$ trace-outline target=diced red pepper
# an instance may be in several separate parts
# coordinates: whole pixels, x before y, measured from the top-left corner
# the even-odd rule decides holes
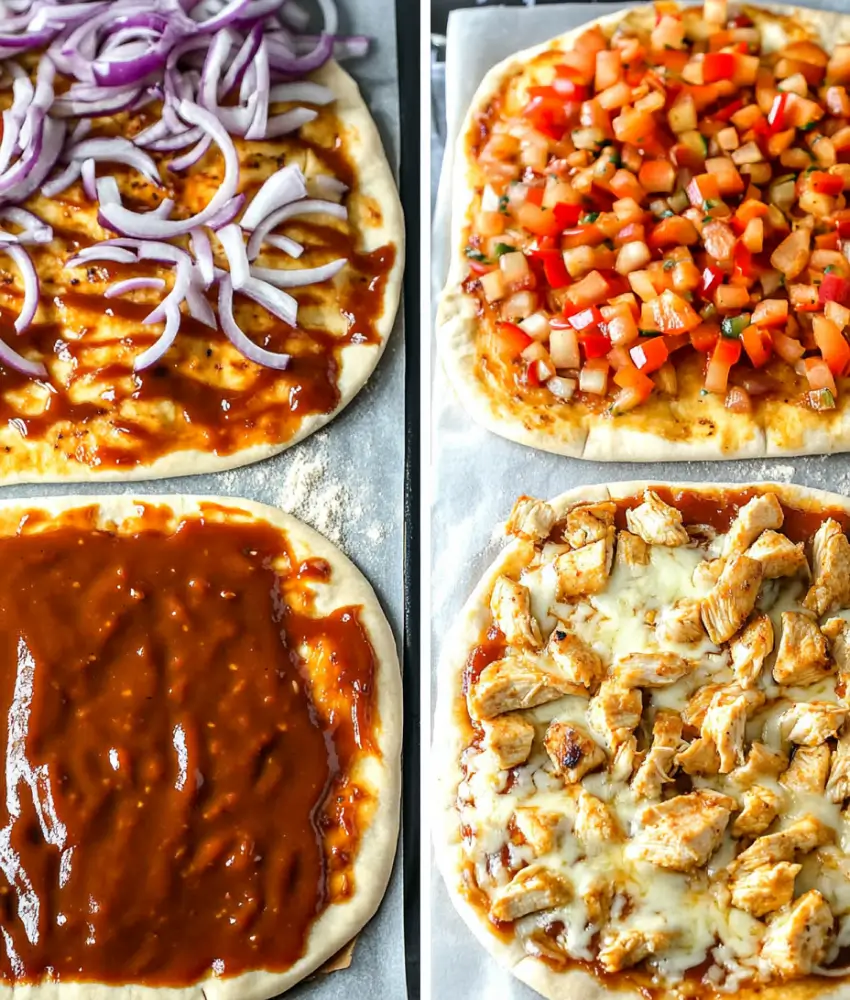
[[[568,318],[569,324],[576,330],[580,332],[590,330],[596,330],[603,321],[603,318],[599,309],[595,306],[590,306],[572,314]]]
[[[559,289],[567,286],[571,283],[571,279],[567,271],[562,254],[559,250],[538,250],[533,252],[533,258],[541,262],[543,266],[545,276],[548,283],[553,289]]]
[[[732,26],[737,28],[748,27],[752,27],[754,23],[746,14],[739,14],[734,17],[729,22]]]
[[[769,331],[757,326],[750,325],[741,333],[741,339],[745,351],[754,367],[759,368],[767,363],[773,353],[773,342]]]
[[[724,272],[713,265],[709,264],[703,269],[700,290],[702,297],[709,297],[713,292],[723,282]]]
[[[556,69],[556,76],[551,89],[565,101],[582,102],[589,98],[589,87],[575,81],[572,76],[573,71],[568,67],[559,65]]]
[[[787,127],[785,123],[788,98],[788,93],[782,92],[775,97],[772,105],[767,117],[767,134],[774,135],[782,131]]]
[[[703,63],[703,80],[706,84],[726,79],[733,79],[737,63],[734,53],[710,52],[705,55]]]
[[[534,360],[529,363],[526,369],[525,376],[525,381],[527,385],[534,387],[538,387],[542,384],[540,378],[538,361]]]
[[[497,333],[500,341],[500,345],[506,353],[513,357],[518,355],[533,342],[531,337],[526,334],[520,327],[515,324],[507,322],[499,322],[497,325]]]
[[[829,195],[835,197],[842,193],[844,186],[844,182],[841,176],[820,171],[815,171],[809,175],[808,180],[811,189],[818,193]]]
[[[752,277],[755,272],[753,265],[753,256],[750,250],[739,240],[735,245],[733,252],[733,262],[736,273],[744,277]]]
[[[846,307],[850,307],[850,280],[846,279],[834,274],[825,274],[819,288],[818,297],[821,304],[831,301],[836,302]]]
[[[720,332],[717,327],[706,324],[703,324],[691,331],[689,335],[691,343],[696,350],[701,353],[707,353],[713,350],[720,336]]]
[[[579,342],[584,352],[587,359],[592,359],[605,357],[611,349],[611,343],[610,339],[607,335],[597,331],[591,330],[579,333]]]
[[[539,208],[541,208],[544,194],[544,188],[541,186],[532,186],[528,188],[525,198],[525,202]]]
[[[470,271],[477,275],[482,275],[490,272],[496,269],[496,265],[472,260],[468,260],[468,264]]]
[[[667,361],[670,352],[663,336],[644,339],[630,349],[631,358],[637,368],[642,372],[647,373],[655,371]]]
[[[711,115],[715,120],[726,121],[730,120],[733,115],[744,107],[744,103],[743,99],[737,99],[716,110]]]
[[[839,238],[844,239],[850,239],[850,213],[836,213],[836,227]]]
[[[579,220],[584,211],[581,205],[560,202],[554,206],[553,210],[555,218],[560,228],[563,230],[577,225]]]
[[[568,120],[563,98],[558,97],[552,89],[552,96],[533,96],[529,102],[522,110],[522,116],[537,130],[558,138],[562,135],[568,125]],[[550,90],[553,88],[538,88],[542,90]]]

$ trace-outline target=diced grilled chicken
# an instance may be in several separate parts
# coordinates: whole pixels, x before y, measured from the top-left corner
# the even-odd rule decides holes
[[[682,718],[686,725],[699,729],[701,728],[707,711],[715,695],[719,692],[725,690],[725,686],[720,684],[709,684],[698,688],[689,698],[682,714]]]
[[[831,656],[837,668],[836,685],[836,694],[843,699],[845,703],[850,704],[850,623],[839,617],[835,617],[828,620],[822,627],[823,634],[827,637]]]
[[[812,747],[798,746],[787,769],[779,778],[780,783],[791,791],[798,792],[823,793],[829,772],[831,753],[829,746],[825,744]]]
[[[582,896],[586,911],[588,923],[600,926],[608,922],[615,891],[614,883],[603,875],[599,875],[590,879],[582,884]]]
[[[548,503],[526,496],[522,496],[515,503],[505,527],[506,533],[534,542],[542,541],[548,537],[556,520],[556,512]]]
[[[568,784],[574,784],[580,781],[584,775],[601,766],[606,760],[605,752],[586,730],[576,724],[554,720],[549,725],[544,740],[546,750],[554,766],[554,771]]]
[[[743,795],[743,808],[736,818],[732,828],[732,836],[739,838],[760,836],[768,829],[783,807],[784,799],[782,794],[766,786],[756,785],[746,790]]]
[[[616,680],[609,679],[602,683],[597,693],[590,701],[587,713],[588,722],[595,733],[602,738],[609,749],[613,750],[629,737],[640,721],[642,710],[642,695],[640,690],[623,688]]]
[[[809,975],[815,965],[819,964],[826,956],[834,925],[834,917],[828,904],[818,890],[810,890],[794,902],[787,911],[780,913],[769,925],[763,941],[761,958],[770,965],[779,979],[787,981]]]
[[[696,738],[682,750],[676,754],[675,763],[681,770],[690,775],[702,775],[707,776],[719,774],[720,760],[716,747],[712,739]]]
[[[751,872],[765,865],[772,865],[782,861],[793,861],[796,854],[806,854],[834,840],[834,831],[815,816],[807,815],[780,831],[759,837],[728,866],[729,874],[736,876],[741,872]]]
[[[526,762],[531,751],[535,732],[533,724],[519,713],[499,715],[491,721],[483,722],[484,736],[484,746],[491,751],[496,758],[501,769],[508,769]]]
[[[725,566],[725,560],[720,558],[710,560],[705,559],[696,566],[692,576],[692,581],[694,585],[702,590],[708,590],[712,589],[719,579]]]
[[[825,790],[827,798],[831,801],[837,803],[842,803],[845,799],[850,798],[850,730],[847,730],[838,740],[831,757],[829,775]]]
[[[764,865],[752,871],[743,872],[730,883],[732,905],[757,917],[761,917],[786,905],[793,899],[795,878],[803,866],[786,862],[779,862],[773,865]]]
[[[768,530],[762,533],[746,552],[749,557],[758,561],[762,564],[764,579],[775,579],[809,571],[803,544],[795,544],[785,535],[779,532]]]
[[[623,840],[623,832],[615,812],[603,801],[581,788],[577,799],[574,832],[589,852],[603,845]]]
[[[630,779],[634,770],[640,763],[643,755],[638,753],[635,735],[630,735],[617,745],[609,765],[609,771],[612,781],[626,784]]]
[[[566,677],[574,683],[581,685],[591,691],[598,687],[605,675],[605,667],[599,655],[581,638],[558,625],[551,634],[547,647],[547,651]]]
[[[745,688],[754,686],[760,676],[765,660],[774,649],[774,629],[770,618],[765,614],[757,614],[729,644],[733,671],[739,684]]]
[[[837,611],[850,605],[850,543],[838,522],[829,517],[816,531],[812,540],[812,574],[814,578],[802,604],[819,618],[829,611]]]
[[[753,498],[741,508],[724,541],[723,554],[727,558],[744,553],[749,546],[767,529],[778,529],[783,525],[784,517],[780,503],[774,494],[767,493]]]
[[[625,849],[626,856],[633,860],[642,860],[667,869],[684,872],[703,866],[720,844],[732,811],[736,806],[735,799],[710,789],[703,789],[677,796],[659,804],[645,807],[638,816],[639,831]]]
[[[747,788],[758,784],[766,779],[775,779],[788,768],[788,758],[784,754],[772,751],[762,743],[754,742],[751,746],[747,756],[746,763],[732,771],[729,775],[729,780],[738,787]]]
[[[471,716],[478,719],[490,719],[509,711],[532,708],[568,694],[588,696],[586,691],[563,676],[550,661],[538,657],[522,656],[510,656],[489,664],[471,686],[468,696],[468,705]]]
[[[614,525],[616,509],[616,504],[609,501],[572,509],[567,515],[564,537],[573,549],[577,549],[596,541],[606,539],[609,535],[608,529]]]
[[[504,635],[508,645],[538,649],[542,642],[539,626],[531,612],[530,595],[527,587],[503,575],[496,580],[490,601],[490,606],[494,622]]]
[[[659,651],[651,653],[635,653],[617,658],[612,667],[612,676],[624,688],[648,687],[663,687],[674,683],[690,672],[694,666],[676,653],[665,651]]]
[[[613,973],[632,967],[651,956],[661,953],[675,941],[675,937],[671,932],[647,931],[630,928],[609,933],[604,937],[598,955],[598,961],[607,972]]]
[[[634,796],[639,799],[660,799],[663,784],[673,780],[672,772],[676,754],[682,744],[682,734],[683,724],[680,716],[672,712],[661,711],[657,714],[653,727],[653,737],[651,746],[634,777],[631,786]]]
[[[780,730],[786,740],[792,743],[807,747],[813,747],[836,735],[843,724],[847,714],[847,709],[834,703],[819,701],[813,701],[808,703],[797,703],[783,713],[779,720]]]
[[[830,518],[821,524],[812,540],[812,562],[813,582],[803,602],[804,606],[813,612],[819,618],[828,612],[845,608],[850,604],[850,544],[839,523]]]
[[[566,814],[538,808],[525,806],[516,808],[513,818],[515,827],[522,835],[527,844],[531,847],[536,856],[541,856],[549,853],[557,847],[559,828],[564,819]]]
[[[535,863],[521,870],[510,882],[495,893],[491,903],[490,914],[494,919],[505,922],[513,921],[532,913],[565,905],[572,897],[572,886],[564,876],[543,865]]]
[[[628,529],[647,543],[673,547],[687,544],[689,537],[682,523],[682,515],[676,508],[666,504],[652,490],[646,490],[643,503],[633,509],[625,511]]]
[[[609,579],[613,555],[613,541],[615,528],[607,528],[605,537],[580,548],[563,553],[556,558],[554,564],[558,579],[558,594],[562,601],[578,595],[599,593],[605,589]]]
[[[719,644],[732,638],[745,622],[755,606],[762,580],[762,564],[744,555],[737,555],[727,563],[714,587],[702,603],[702,616],[705,627],[712,642]]]
[[[617,535],[616,554],[618,564],[630,569],[634,569],[648,565],[650,561],[650,547],[643,539],[627,530],[620,530]]]
[[[706,713],[701,729],[702,737],[712,741],[717,749],[720,762],[720,773],[727,774],[744,761],[744,739],[750,702],[745,691],[733,698],[728,698],[725,691],[719,691],[714,697]]]
[[[701,615],[701,602],[694,599],[682,599],[677,601],[671,606],[664,609],[656,622],[656,636],[661,643],[671,643],[686,644],[700,642],[705,636]]]
[[[782,627],[780,641],[773,669],[773,677],[778,683],[790,686],[805,686],[821,680],[830,672],[827,642],[814,620],[804,613],[789,611],[781,614]]]

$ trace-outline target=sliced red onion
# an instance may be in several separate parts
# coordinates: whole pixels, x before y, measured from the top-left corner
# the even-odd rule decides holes
[[[98,245],[84,250],[77,255],[70,258],[65,262],[65,268],[74,268],[88,266],[97,262],[102,261],[117,263],[136,263],[136,255],[129,251],[121,248]]]
[[[242,288],[251,276],[251,271],[244,242],[242,228],[236,224],[230,224],[218,231],[217,235],[228,261],[232,285],[236,291]]]
[[[302,8],[295,0],[287,0],[280,12],[280,16],[281,20],[288,24],[296,30],[301,31],[305,31],[309,25],[310,17],[309,13]]]
[[[336,198],[342,198],[349,189],[347,185],[335,177],[328,175],[321,174],[315,176],[310,179],[310,185],[315,193],[321,198],[327,199]]]
[[[333,38],[328,35],[320,35],[317,40],[312,50],[302,55],[296,55],[277,38],[267,36],[266,40],[268,45],[270,65],[272,69],[290,75],[299,75],[320,68],[332,57],[334,48]]]
[[[5,172],[18,145],[20,129],[11,110],[4,110],[2,113],[3,131],[2,141],[0,141],[0,174]]]
[[[168,125],[162,117],[153,124],[135,135],[132,140],[135,145],[144,148],[154,141],[167,137],[168,133]]]
[[[196,29],[206,33],[218,30],[235,22],[249,5],[250,0],[230,0],[220,12],[201,21],[196,21]]]
[[[215,35],[207,52],[201,76],[200,88],[197,99],[199,105],[212,111],[218,107],[217,94],[223,67],[234,43],[236,37],[225,27]]]
[[[203,228],[192,229],[190,236],[190,243],[204,288],[209,288],[214,280],[214,259],[210,240]]]
[[[41,130],[40,143],[36,143],[31,149],[38,148],[33,161],[29,163],[22,183],[15,183],[9,192],[10,200],[21,202],[40,189],[43,182],[57,163],[63,147],[66,130],[65,123],[46,117]]]
[[[170,292],[162,302],[144,319],[143,323],[159,322],[167,318],[168,310],[172,308],[179,310],[180,305],[185,299],[191,285],[192,269],[191,261],[187,253],[184,259],[179,259],[174,274],[174,283]]]
[[[121,163],[136,169],[155,185],[163,186],[155,163],[148,154],[138,148],[129,140],[118,136],[106,138],[94,138],[86,139],[71,147],[67,155],[72,160],[89,160]],[[93,191],[90,197],[97,197]]]
[[[0,211],[0,217],[8,220],[21,227],[23,231],[19,236],[19,242],[46,243],[52,242],[53,237],[53,228],[33,213],[23,208],[11,206],[4,206]]]
[[[81,173],[81,164],[73,162],[54,178],[43,185],[42,190],[42,194],[48,198],[53,198],[60,194],[77,181]]]
[[[285,370],[290,363],[291,355],[271,352],[254,344],[240,328],[237,323],[233,311],[233,288],[229,276],[220,278],[218,308],[221,327],[228,340],[244,357],[257,364],[277,370]]]
[[[187,128],[183,127],[163,138],[148,142],[148,148],[158,152],[165,152],[181,150],[190,146],[205,136],[201,128]]]
[[[324,19],[324,25],[323,32],[328,35],[337,35],[339,24],[338,11],[334,0],[317,0]]]
[[[268,241],[270,232],[280,224],[298,216],[310,214],[326,214],[345,221],[348,216],[347,209],[337,203],[316,199],[303,199],[288,204],[269,215],[256,227],[249,240],[247,248],[248,259],[253,261],[259,255],[263,242]],[[244,218],[242,224],[245,228]]]
[[[217,329],[218,323],[214,309],[204,295],[200,277],[195,268],[186,293],[186,302],[190,315],[196,320],[208,326],[213,329]]]
[[[320,106],[330,104],[336,99],[332,90],[326,86],[309,81],[294,82],[277,84],[271,88],[269,96],[270,103],[299,102],[304,102]]]
[[[69,100],[65,99],[64,95],[55,101],[51,110],[53,116],[61,118],[75,117],[77,118],[109,116],[130,109],[142,92],[139,88],[128,91],[120,90],[116,92],[106,91],[101,99],[93,101]]]
[[[122,205],[101,205],[100,213],[112,229],[127,235],[153,239],[167,239],[175,236],[187,234],[190,230],[211,220],[235,195],[239,176],[239,158],[231,137],[216,119],[206,110],[188,101],[182,101],[179,107],[180,115],[190,124],[199,126],[211,134],[213,140],[221,149],[225,162],[225,175],[215,194],[204,210],[185,220],[173,220],[153,219],[128,210]]]
[[[160,241],[138,241],[138,260],[145,260],[181,264],[185,267],[191,265],[192,261],[190,254],[184,249],[173,244]]]
[[[246,199],[245,193],[240,193],[226,204],[221,211],[207,221],[207,226],[215,232],[219,229],[233,221],[242,209]]]
[[[96,172],[95,161],[92,159],[85,159],[81,165],[81,174],[83,190],[86,197],[91,201],[97,201],[96,180]]]
[[[163,332],[153,345],[137,356],[134,362],[133,368],[135,372],[141,372],[157,364],[167,352],[173,344],[179,331],[181,317],[179,307],[175,305],[169,305],[165,310],[165,327]],[[160,320],[152,320],[148,317],[143,323],[156,322]]]
[[[193,166],[199,162],[204,156],[212,144],[212,138],[208,135],[204,135],[192,148],[181,156],[176,158],[169,162],[168,169],[174,172],[180,172]]]
[[[37,311],[39,299],[39,282],[36,270],[30,257],[22,247],[12,245],[3,248],[4,252],[14,261],[21,275],[24,286],[24,298],[19,315],[15,321],[15,329],[19,335],[32,323]]]
[[[269,215],[282,205],[305,198],[307,191],[303,173],[297,165],[291,164],[280,169],[270,176],[263,184],[248,206],[241,221],[243,228],[253,230]]]
[[[160,290],[164,288],[166,283],[163,279],[154,277],[137,277],[116,282],[109,286],[104,293],[104,298],[112,298],[136,291],[148,289],[155,289]]]
[[[270,70],[267,50],[265,40],[262,40],[255,59],[252,66],[255,71],[256,80],[255,80],[257,100],[255,116],[245,134],[245,138],[250,141],[264,139],[266,135],[269,111]]]
[[[36,379],[48,379],[48,370],[42,362],[38,362],[25,358],[0,339],[0,363],[20,373]]]
[[[290,256],[296,259],[300,258],[304,251],[304,246],[285,236],[272,234],[265,237],[264,242],[269,245],[286,253]]]
[[[263,25],[257,22],[251,30],[232,61],[219,86],[217,97],[219,101],[224,99],[234,87],[240,84],[246,70],[255,57],[261,40],[263,36]]]
[[[286,288],[301,287],[312,284],[317,284],[333,278],[347,264],[347,259],[342,258],[321,266],[312,268],[288,269],[277,269],[252,267],[251,272],[252,276],[280,288]]]
[[[272,139],[295,132],[304,125],[316,119],[319,115],[316,111],[305,108],[296,108],[287,112],[269,119],[265,131],[265,139]]]

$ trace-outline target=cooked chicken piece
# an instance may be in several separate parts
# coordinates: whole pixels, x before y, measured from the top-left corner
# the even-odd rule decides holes
[[[593,731],[603,739],[609,749],[613,750],[629,737],[640,721],[642,710],[642,692],[636,689],[630,690],[623,687],[616,680],[608,679],[602,683],[597,693],[590,701],[587,712],[587,719]]]
[[[539,648],[542,642],[539,625],[531,613],[529,591],[527,587],[503,575],[496,580],[490,601],[490,606],[494,622],[504,635],[508,644],[512,646]]]
[[[669,651],[659,651],[651,653],[635,653],[620,657],[613,664],[611,674],[623,688],[650,687],[663,687],[674,683],[690,672],[694,665],[677,654]]]
[[[788,768],[788,757],[780,752],[774,752],[762,743],[754,742],[751,746],[744,764],[730,772],[728,780],[741,788],[748,788],[758,784],[766,779],[775,779]]]
[[[535,732],[533,724],[520,714],[513,713],[499,716],[492,720],[483,723],[484,735],[484,746],[494,754],[501,769],[508,769],[524,763],[530,754]]]
[[[779,778],[780,783],[791,791],[800,792],[823,793],[829,771],[831,752],[829,747],[825,744],[813,747],[798,746],[787,769]]]
[[[828,612],[845,608],[850,604],[850,544],[839,523],[832,519],[827,519],[818,529],[812,540],[812,568],[814,580],[803,602],[804,606],[813,612],[819,618]]]
[[[725,690],[716,693],[706,713],[701,728],[701,736],[713,742],[718,751],[720,763],[719,773],[727,774],[744,761],[744,744],[746,724],[751,705],[746,692],[730,699]]]
[[[725,686],[720,684],[709,684],[696,690],[687,701],[682,717],[686,725],[699,729],[702,725],[707,711],[715,695],[719,692],[725,690]]]
[[[702,615],[706,630],[712,642],[719,644],[728,640],[740,629],[754,608],[762,581],[762,569],[761,564],[745,555],[737,555],[727,563],[714,587],[702,603]]]
[[[566,677],[571,681],[592,691],[598,687],[605,675],[605,667],[599,655],[583,639],[558,625],[551,634],[547,647],[547,651]]]
[[[554,766],[554,772],[563,778],[565,783],[574,784],[580,781],[586,774],[602,765],[606,759],[606,754],[586,730],[576,724],[554,720],[549,724],[544,740],[546,750]]]
[[[589,851],[602,845],[623,840],[623,832],[617,817],[613,810],[602,800],[582,789],[578,796],[574,830],[575,834]]]
[[[540,864],[535,863],[523,869],[505,886],[496,892],[491,903],[490,914],[492,918],[505,922],[516,920],[531,913],[564,905],[572,899],[572,886],[564,876]]]
[[[839,617],[835,617],[828,620],[822,627],[822,632],[828,639],[831,656],[837,667],[836,688],[836,694],[850,704],[850,623]]]
[[[509,656],[488,665],[471,687],[468,696],[468,705],[471,716],[478,719],[489,719],[509,711],[532,708],[568,694],[588,696],[585,689],[572,683],[547,659],[527,656]]]
[[[784,518],[781,505],[774,494],[767,493],[753,498],[740,509],[737,517],[726,536],[723,547],[723,556],[727,558],[744,553],[765,529],[777,529],[782,526]]]
[[[631,735],[622,742],[617,745],[609,766],[609,771],[612,781],[625,783],[629,781],[634,770],[641,762],[644,755],[638,752],[635,735]]]
[[[675,764],[688,775],[702,775],[706,776],[715,775],[719,772],[720,760],[715,744],[711,739],[696,738],[675,756]]]
[[[588,923],[600,926],[607,923],[610,917],[611,906],[615,893],[615,885],[603,875],[592,879],[587,882],[583,881],[582,888],[582,896],[587,914]]]
[[[564,538],[570,544],[572,548],[577,549],[596,541],[607,538],[609,533],[607,529],[614,525],[614,521],[616,510],[616,503],[608,501],[584,507],[575,508],[567,514]]]
[[[604,938],[598,954],[598,961],[607,972],[615,972],[632,967],[651,956],[660,953],[674,942],[675,937],[672,933],[656,931],[644,931],[636,929],[627,929],[610,933]]]
[[[785,739],[792,743],[807,747],[814,747],[828,739],[835,736],[843,724],[847,714],[847,709],[834,703],[819,701],[814,701],[807,703],[797,703],[783,713],[779,720],[780,731]]]
[[[825,790],[827,798],[831,801],[839,804],[850,797],[850,729],[838,739],[835,749],[832,753],[829,775]]]
[[[796,853],[805,854],[834,840],[834,831],[814,816],[806,815],[781,831],[759,837],[730,864],[727,869],[730,874],[736,876],[741,872],[751,872],[765,865],[772,865],[782,861],[793,861]]]
[[[647,543],[673,547],[687,544],[689,537],[682,523],[682,514],[674,507],[667,505],[651,490],[644,491],[644,502],[635,508],[625,512],[628,529]]]
[[[824,897],[816,890],[810,890],[794,902],[787,911],[778,915],[769,925],[763,941],[761,958],[768,963],[781,980],[789,980],[809,975],[813,967],[823,961],[827,952],[834,925],[834,917]]]
[[[682,744],[682,734],[683,724],[681,718],[675,713],[662,711],[657,714],[653,727],[653,738],[651,746],[645,758],[634,777],[631,787],[636,799],[657,799],[661,797],[662,785],[673,780],[671,772],[673,768],[675,756]]]
[[[705,789],[677,796],[657,805],[646,806],[637,817],[640,830],[625,848],[626,856],[633,860],[642,860],[667,869],[683,872],[703,866],[720,844],[732,811],[736,806],[735,799],[712,790]]]
[[[650,561],[650,547],[641,537],[626,530],[620,530],[617,535],[616,555],[618,563],[623,566],[632,569],[648,565]]]
[[[756,785],[746,790],[743,795],[743,809],[737,817],[732,827],[732,835],[737,838],[750,837],[757,837],[764,833],[772,823],[783,807],[784,801],[782,794],[768,787]]]
[[[793,899],[796,876],[803,867],[799,864],[794,864],[787,862],[780,862],[774,865],[765,865],[749,872],[743,872],[730,883],[732,904],[756,917],[761,917],[786,905]]]
[[[764,580],[789,576],[809,570],[802,544],[794,544],[785,534],[770,530],[763,532],[746,552],[749,557],[758,561],[762,564]]]
[[[542,541],[548,537],[556,520],[556,512],[548,503],[526,496],[522,496],[515,503],[505,527],[506,533],[534,542]]]
[[[770,618],[765,614],[758,614],[749,622],[737,636],[732,639],[729,645],[733,669],[736,679],[741,686],[747,688],[755,685],[761,673],[765,660],[774,649],[774,629]]]
[[[705,590],[710,590],[716,584],[720,577],[725,566],[725,560],[721,558],[711,560],[705,559],[696,566],[692,576],[692,581],[695,586]]]
[[[554,812],[533,807],[518,807],[513,815],[514,825],[537,856],[541,856],[550,852],[557,846],[559,826],[565,819],[565,813]]]
[[[776,659],[773,668],[773,677],[778,683],[790,686],[805,686],[822,680],[830,671],[827,642],[814,620],[803,612],[781,612],[782,630]]]
[[[694,599],[682,599],[677,601],[671,606],[664,609],[656,622],[656,636],[661,643],[680,643],[684,644],[700,642],[705,636],[705,631],[702,624],[701,613],[701,602]]]
[[[583,594],[595,594],[604,590],[607,585],[610,573],[613,555],[613,541],[615,528],[607,528],[606,536],[581,548],[563,553],[556,558],[554,564],[558,579],[558,591],[559,599],[564,600]]]

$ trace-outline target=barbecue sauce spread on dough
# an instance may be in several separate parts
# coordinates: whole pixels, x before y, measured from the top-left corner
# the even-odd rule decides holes
[[[329,904],[352,895],[352,866],[373,799],[351,776],[361,756],[374,753],[374,654],[355,607],[317,617],[311,593],[330,568],[316,561],[296,565],[284,534],[265,523],[224,523],[189,516],[173,530],[167,513],[149,506],[137,531],[120,535],[94,529],[94,508],[74,512],[50,523],[40,514],[26,518],[20,536],[0,538],[0,741],[6,757],[0,776],[0,842],[5,844],[0,862],[0,982],[36,982],[43,978],[184,987],[211,974],[229,977],[251,969],[285,970],[302,955],[312,924]]]

